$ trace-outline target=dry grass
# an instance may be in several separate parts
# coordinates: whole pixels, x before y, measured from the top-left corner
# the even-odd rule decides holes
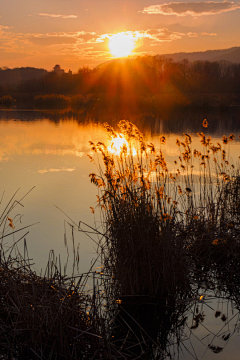
[[[60,259],[56,258],[53,251],[50,252],[48,263],[44,275],[39,274],[35,271],[33,262],[29,259],[26,242],[26,233],[10,246],[5,239],[25,229],[18,225],[19,216],[14,216],[15,206],[22,206],[22,200],[16,200],[16,193],[4,209],[0,218],[1,232],[0,257],[0,355],[5,359],[40,359],[44,360],[57,359],[98,359],[123,358],[121,352],[109,341],[108,326],[109,321],[106,317],[103,304],[105,300],[100,291],[102,281],[101,276],[90,269],[86,274],[67,276],[62,273]],[[86,285],[90,280],[93,285],[91,291],[86,292]],[[20,241],[24,242],[22,254],[18,246]]]

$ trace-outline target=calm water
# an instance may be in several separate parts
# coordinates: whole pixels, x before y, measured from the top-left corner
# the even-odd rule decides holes
[[[118,120],[106,116],[93,118],[86,115],[74,116],[70,114],[60,115],[35,112],[0,111],[0,132],[1,136],[0,153],[1,194],[5,191],[1,206],[2,211],[15,190],[20,189],[16,196],[17,201],[28,192],[31,188],[36,186],[23,201],[24,208],[19,206],[15,214],[22,214],[22,224],[17,223],[16,228],[38,222],[39,223],[30,228],[30,232],[27,236],[29,254],[34,261],[37,270],[44,269],[47,261],[49,250],[54,249],[56,254],[61,254],[62,264],[66,261],[66,249],[64,243],[64,228],[67,218],[55,205],[77,223],[81,221],[93,226],[95,221],[98,225],[98,215],[91,213],[90,206],[95,206],[97,190],[95,186],[90,183],[89,174],[96,171],[95,166],[86,155],[91,153],[89,140],[95,142],[100,141],[108,143],[107,136],[102,124],[107,120],[115,126]],[[202,114],[173,115],[169,117],[157,117],[149,116],[141,117],[138,124],[135,116],[128,117],[137,124],[144,133],[148,141],[158,145],[159,134],[165,134],[167,141],[164,152],[173,169],[173,162],[179,155],[179,151],[175,144],[176,137],[183,138],[183,131],[193,135],[194,145],[199,143],[196,133],[204,130],[201,124],[206,116],[210,124],[205,134],[212,136],[214,142],[221,141],[222,135],[228,135],[234,131],[237,138],[231,145],[231,157],[235,163],[240,153],[240,118],[238,108],[229,114],[219,114],[213,112],[207,116]],[[95,259],[95,244],[81,233],[75,233],[75,243],[80,245],[80,271],[84,272],[88,270],[92,260]],[[239,359],[240,346],[237,341],[239,336],[235,335],[228,345],[228,350],[216,355],[208,350],[203,359],[211,359],[216,357],[220,360],[227,359]],[[208,307],[205,312],[209,312],[208,320],[213,332],[217,332],[224,324],[214,320],[214,312]],[[192,338],[195,350],[196,348],[200,359],[205,350],[199,342]],[[8,243],[17,240],[17,233],[14,237],[9,236]],[[71,238],[68,233],[68,246],[71,254]],[[184,354],[184,359],[192,359],[191,355]],[[202,338],[208,334],[202,333]]]

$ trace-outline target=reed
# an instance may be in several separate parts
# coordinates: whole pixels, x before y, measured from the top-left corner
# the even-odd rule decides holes
[[[176,140],[176,145],[179,149],[179,157],[175,162],[175,170],[169,171],[164,155],[165,137],[161,135],[157,151],[154,144],[146,144],[143,136],[133,123],[122,121],[118,124],[120,133],[126,140],[118,154],[113,154],[110,148],[101,142],[91,145],[93,151],[101,156],[97,158],[98,174],[90,174],[91,181],[99,188],[98,205],[101,211],[105,237],[101,250],[103,273],[114,279],[111,291],[119,302],[120,316],[126,324],[131,316],[135,319],[129,323],[139,337],[143,327],[151,338],[152,343],[157,342],[160,347],[160,353],[163,359],[174,337],[178,339],[182,328],[186,325],[187,313],[196,300],[201,299],[202,289],[206,287],[216,292],[223,291],[225,295],[231,291],[222,278],[227,274],[239,278],[240,238],[239,228],[240,186],[239,167],[229,163],[225,146],[236,138],[232,133],[229,137],[223,136],[222,143],[213,144],[211,139],[202,132],[198,134],[202,150],[193,149],[191,136],[187,133],[183,142]],[[111,141],[119,136],[111,126],[105,125]],[[202,125],[207,128],[208,124],[205,119]],[[137,356],[143,353],[138,349]]]
[[[0,217],[1,242],[0,247],[0,356],[5,359],[40,359],[44,360],[57,359],[77,359],[122,358],[121,352],[108,340],[107,323],[103,306],[104,299],[100,291],[100,285],[103,279],[97,279],[97,274],[91,269],[85,274],[67,276],[62,270],[60,258],[55,257],[54,251],[50,251],[48,262],[44,274],[38,274],[34,268],[34,264],[28,253],[26,239],[28,232],[24,232],[25,228],[19,222],[19,215],[14,215],[16,208],[22,205],[23,198],[18,200],[15,193],[3,211]],[[18,233],[24,233],[11,245],[7,239],[16,237]],[[86,291],[86,284],[91,281],[94,285],[91,291]],[[23,242],[20,252],[19,242]]]

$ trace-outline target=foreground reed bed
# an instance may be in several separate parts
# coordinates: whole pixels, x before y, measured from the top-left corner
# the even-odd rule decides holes
[[[108,328],[103,305],[104,299],[100,292],[100,285],[103,280],[91,269],[85,274],[67,276],[62,271],[60,258],[54,256],[54,251],[50,251],[48,262],[44,274],[38,274],[34,268],[34,263],[29,257],[27,248],[25,228],[19,223],[19,215],[14,215],[17,207],[22,206],[22,200],[17,200],[15,194],[4,209],[0,218],[1,241],[0,248],[0,358],[7,359],[35,359],[49,360],[54,359],[95,359],[122,358],[122,354],[109,340]],[[86,285],[89,281],[92,285],[91,291],[86,291]],[[18,232],[24,233],[15,241]],[[9,245],[8,238],[13,239],[13,244]]]

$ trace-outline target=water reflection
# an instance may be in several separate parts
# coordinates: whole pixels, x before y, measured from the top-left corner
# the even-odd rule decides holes
[[[125,152],[128,153],[129,153],[129,146],[126,139],[125,138],[123,134],[119,133],[120,134],[116,134],[116,137],[111,137],[110,141],[110,145],[108,147],[108,151],[113,154],[117,155],[121,155],[120,154],[123,148],[125,148]]]
[[[85,156],[92,153],[88,141],[109,143],[102,125],[106,120],[115,125],[117,119],[109,121],[106,114],[97,114],[97,120],[92,118],[95,114],[62,114],[38,112],[5,112],[0,112],[0,129],[1,135],[0,154],[1,186],[9,197],[16,188],[20,187],[23,194],[33,186],[37,187],[26,199],[22,223],[27,224],[40,221],[40,225],[32,229],[29,238],[29,252],[34,259],[38,270],[45,265],[49,250],[53,248],[60,253],[63,259],[67,256],[64,244],[64,217],[54,206],[55,204],[77,222],[80,220],[86,223],[99,225],[98,214],[92,214],[90,207],[96,205],[96,190],[89,181],[88,175],[96,170],[95,165]],[[185,359],[197,358],[207,350],[204,359],[212,359],[212,353],[223,347],[222,343],[227,343],[238,327],[239,296],[238,285],[239,279],[234,276],[236,263],[228,258],[221,267],[209,269],[208,264],[202,264],[200,255],[198,267],[194,268],[191,276],[199,277],[199,268],[202,276],[198,280],[196,290],[186,285],[187,291],[180,294],[173,293],[172,297],[159,305],[154,298],[134,297],[122,302],[120,311],[115,323],[121,330],[114,333],[116,341],[136,356],[141,356],[145,341],[152,344],[151,354],[142,356],[161,358],[170,356]],[[212,135],[213,142],[221,141],[222,134],[228,135],[233,132],[240,133],[239,113],[237,108],[227,118],[223,113],[219,118],[216,113],[202,114],[174,114],[159,118],[151,116],[142,116],[135,122],[146,135],[146,140],[159,147],[159,135],[164,133],[167,143],[163,150],[171,171],[176,171],[174,160],[180,155],[176,144],[176,136],[183,138],[182,132],[192,133],[193,147],[200,142],[196,132],[202,130],[202,120],[207,117],[209,124],[206,135]],[[80,245],[80,272],[87,271],[95,254],[94,244],[81,234],[76,234],[76,240]],[[238,138],[231,146],[231,155],[236,162],[240,153],[240,144]],[[123,138],[119,136],[120,144],[110,147],[116,154],[124,143]],[[141,345],[134,350],[130,347],[137,338]],[[229,301],[224,303],[217,299],[233,300],[233,309],[229,309]],[[227,351],[231,353],[231,359],[236,358],[236,351],[229,347]],[[227,353],[219,352],[218,359],[224,359]],[[138,116],[131,114],[129,119],[133,121]],[[218,279],[217,283],[211,278],[212,274]],[[121,339],[125,339],[129,331],[129,336],[124,344]],[[143,328],[150,337],[143,336]],[[206,290],[212,287],[212,296]],[[216,311],[221,311],[220,316],[215,317]],[[224,313],[227,318],[224,322],[221,318]],[[221,323],[217,329],[212,323]],[[236,288],[228,285],[237,282]],[[154,347],[154,343],[160,344],[160,348]],[[71,235],[68,245],[71,248]],[[141,326],[136,327],[136,320]],[[189,279],[185,279],[184,287]],[[213,296],[217,301],[212,302]]]
[[[92,139],[98,141],[100,137],[105,141],[107,137],[102,127],[96,124],[81,125],[72,120],[65,122],[60,122],[57,126],[48,119],[37,121],[18,121],[14,119],[0,122],[1,141],[0,150],[1,188],[5,191],[2,206],[6,203],[16,189],[21,188],[21,194],[27,193],[29,189],[35,186],[35,190],[25,200],[24,216],[22,220],[25,224],[40,222],[40,224],[34,227],[31,232],[31,241],[29,241],[29,250],[36,263],[36,267],[39,271],[46,264],[49,250],[53,249],[61,254],[63,264],[66,258],[66,250],[64,244],[64,216],[54,206],[55,204],[59,207],[77,222],[81,220],[93,224],[94,218],[89,208],[96,203],[96,196],[90,183],[88,175],[95,167],[86,156],[90,149],[88,141]],[[81,241],[81,271],[87,271],[92,259],[95,255],[95,251],[91,242],[86,239],[80,239],[76,233],[76,242]]]
[[[114,126],[122,119],[126,119],[134,123],[144,134],[149,133],[153,134],[166,133],[171,133],[182,134],[183,132],[196,133],[202,130],[202,122],[205,118],[210,123],[206,133],[217,136],[228,135],[233,132],[240,133],[240,107],[231,107],[225,110],[219,110],[218,108],[193,110],[191,109],[175,109],[157,114],[144,112],[128,109],[124,111],[122,109],[110,111],[108,108],[99,110],[95,108],[91,110],[82,112],[66,111],[59,112],[49,111],[38,111],[0,110],[0,120],[11,120],[27,122],[42,121],[49,121],[57,125],[63,121],[74,121],[81,125],[90,122],[103,124],[105,121]]]

